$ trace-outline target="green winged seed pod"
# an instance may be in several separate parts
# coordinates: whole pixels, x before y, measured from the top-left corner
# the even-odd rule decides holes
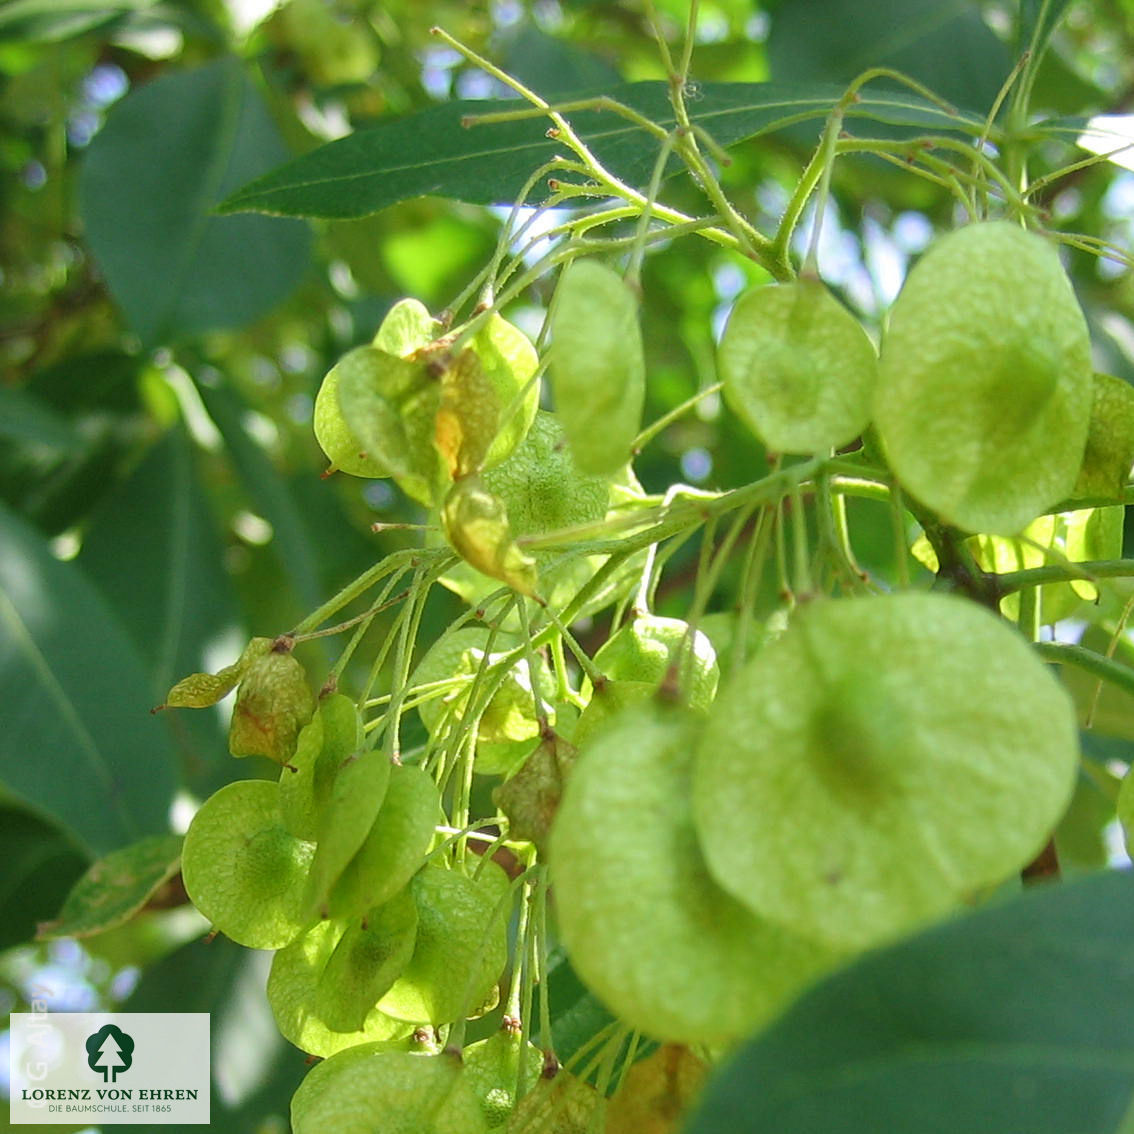
[[[617,272],[596,260],[576,260],[562,271],[551,309],[551,338],[549,374],[559,416],[579,470],[593,474],[614,474],[630,460],[632,443],[639,432],[645,393],[645,363],[635,295]]]
[[[283,770],[279,781],[282,812],[286,827],[297,837],[311,841],[318,839],[331,798],[339,768],[351,755],[360,749],[363,741],[362,719],[353,700],[337,692],[321,700],[311,720],[301,731],[290,767]]]
[[[269,781],[249,780],[228,784],[206,800],[194,817],[187,832],[182,858],[182,872],[186,891],[198,910],[222,933],[248,948],[279,949],[298,937],[311,922],[303,910],[304,884],[315,848],[312,843],[295,838],[284,826],[278,784]]]
[[[441,497],[447,478],[443,460],[435,444],[436,418],[441,398],[441,383],[425,364],[396,356],[369,345],[353,349],[336,365],[339,410],[352,436],[357,438],[367,456],[381,462],[408,495],[429,506]]]
[[[1122,379],[1097,372],[1093,377],[1093,396],[1090,423],[1082,465],[1073,492],[1076,498],[1093,497],[1121,499],[1123,490],[1129,482],[1134,459],[1134,387]]]
[[[998,617],[966,600],[946,595],[908,592],[891,596],[817,601],[797,613],[783,636],[765,646],[722,690],[697,745],[692,810],[712,877],[756,915],[837,946],[870,947],[948,913],[967,897],[1014,875],[1041,850],[1071,799],[1079,762],[1075,716],[1067,693],[1022,637]]]
[[[500,867],[489,861],[476,878],[430,863],[413,878],[412,891],[418,910],[418,933],[413,957],[401,977],[379,1003],[380,1009],[392,1017],[440,1026],[454,1022],[464,1013],[471,1013],[484,1004],[494,989],[507,960],[507,903],[500,901],[508,894],[509,880]]]
[[[390,759],[381,750],[371,749],[350,754],[338,767],[330,794],[321,816],[317,844],[306,886],[306,909],[309,914],[326,914],[332,888],[367,840],[386,796],[392,769]]]
[[[650,704],[629,709],[578,755],[551,831],[550,864],[560,930],[573,966],[589,987],[619,1016],[655,1039],[687,1043],[736,1041],[769,1019],[834,958],[832,952],[757,916],[717,884],[707,871],[693,823],[690,800],[693,753],[706,724],[701,716],[678,708]]]
[[[642,613],[613,634],[594,656],[594,663],[605,676],[617,681],[645,682],[657,687],[667,678],[671,666],[676,663],[679,686],[685,692],[689,706],[695,709],[708,709],[715,695],[719,678],[716,654],[709,639],[699,630],[690,637],[688,624],[682,620]]]
[[[339,405],[338,384],[341,373],[337,365],[324,378],[315,400],[313,425],[317,440],[330,462],[330,471],[341,471],[354,476],[373,478],[390,476],[390,470],[375,457],[366,453],[363,445],[348,427]],[[438,326],[421,303],[414,299],[402,299],[390,309],[373,339],[371,346],[395,356],[405,359],[434,339]]]
[[[878,368],[874,346],[857,321],[818,279],[801,279],[788,283],[760,285],[743,293],[735,304],[720,343],[718,357],[726,401],[769,450],[779,453],[819,454],[852,441],[868,425]]]
[[[369,1009],[357,1030],[346,1031],[333,1029],[320,1013],[336,1001],[336,995],[329,985],[322,984],[327,967],[348,932],[359,925],[356,919],[329,919],[320,922],[274,956],[267,984],[267,998],[280,1033],[292,1044],[311,1055],[326,1057],[361,1044],[380,1044],[382,1050],[409,1050],[416,1023],[392,1019],[375,1007]],[[366,973],[355,971],[352,981],[355,992],[367,980]]]
[[[534,420],[539,406],[540,384],[535,378],[539,365],[538,355],[532,343],[521,330],[494,312],[467,344],[479,359],[483,373],[496,394],[496,409],[495,436],[484,459],[484,467],[491,468],[509,457],[526,435]]]
[[[389,901],[408,884],[423,863],[441,817],[441,801],[438,789],[432,778],[418,766],[394,764],[391,768],[387,790],[374,824],[362,845],[334,884],[329,897],[330,916],[360,916],[373,907]]]
[[[487,1134],[488,1128],[479,1101],[466,1080],[459,1056],[448,1053],[430,1055],[384,1050],[381,1045],[366,1045],[343,1052],[313,1068],[291,1101],[291,1123],[296,1134]]]
[[[893,306],[883,340],[874,416],[890,465],[905,489],[945,520],[967,531],[1014,535],[1045,510],[1071,495],[1083,458],[1093,400],[1090,344],[1086,322],[1053,245],[1005,220],[971,224],[936,241],[913,268]]]
[[[417,932],[417,908],[408,888],[398,893],[387,902],[367,911],[364,917],[352,919],[329,957],[317,983],[313,1007],[313,1012],[333,1030],[341,1032],[361,1031],[369,1014],[405,969],[413,955]]]

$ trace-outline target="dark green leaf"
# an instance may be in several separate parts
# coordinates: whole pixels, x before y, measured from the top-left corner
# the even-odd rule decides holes
[[[171,878],[179,867],[182,839],[179,835],[152,836],[115,851],[92,864],[67,897],[58,919],[40,927],[39,938],[44,939],[90,936],[113,928],[125,922],[142,908],[158,888]]]
[[[1134,1046],[1129,1025],[1134,1007],[1134,877],[1117,871],[1045,888],[935,928],[896,946],[871,954],[806,994],[781,1020],[739,1052],[708,1089],[689,1134],[950,1134],[962,1131],[984,1134],[1114,1134],[1122,1129],[1134,1086]]]
[[[33,396],[23,391],[7,387],[0,387],[0,436],[21,442],[44,446],[53,450],[68,452],[78,447],[79,439],[67,422]]]
[[[208,511],[208,503],[197,477],[191,443],[181,428],[174,428],[150,453],[129,479],[105,499],[90,520],[78,561],[108,600],[149,666],[151,704],[158,705],[175,682],[191,672],[208,670],[215,659],[206,651],[239,622],[231,582],[223,567],[223,549]],[[231,777],[224,734],[216,713],[167,713],[163,718],[182,754],[187,779],[192,788],[210,791]],[[124,549],[129,549],[129,572],[122,570]],[[223,762],[223,782],[215,779]]]
[[[195,69],[165,76],[132,93],[116,105],[89,148],[81,183],[81,209],[86,237],[129,324],[147,345],[212,329],[243,326],[287,296],[306,270],[310,240],[306,227],[250,218],[225,219],[211,215],[213,206],[236,187],[286,158],[286,151],[260,97],[236,61],[224,60]]]
[[[785,0],[774,13],[768,47],[772,77],[800,82],[848,82],[870,68],[885,66],[906,73],[949,101],[984,111],[991,106],[1013,63],[1008,50],[985,23],[975,0],[880,0],[866,4],[852,0]]]
[[[150,685],[136,650],[102,598],[75,564],[56,561],[41,536],[8,510],[0,506],[0,701],[4,706],[4,726],[0,731],[0,778],[19,797],[72,830],[80,842],[99,854],[148,834],[164,831],[175,784],[175,760],[165,731],[150,715]]]
[[[515,109],[522,104],[510,100],[456,101],[334,141],[245,186],[222,204],[220,212],[255,210],[273,214],[333,218],[362,217],[402,200],[433,194],[481,204],[511,202],[537,167],[566,150],[546,137],[546,118],[463,127],[465,116]],[[822,120],[844,91],[828,84],[791,84],[705,83],[690,108],[695,121],[725,147],[795,120]],[[587,111],[569,115],[573,127],[611,171],[633,184],[645,184],[657,157],[658,142],[616,113]],[[966,128],[965,117],[949,115],[925,101],[905,94],[867,96],[853,107],[847,118],[866,117],[904,127],[953,131]],[[664,82],[649,81],[619,85],[602,92],[669,127],[675,123]],[[534,190],[530,203],[545,199],[546,186]]]
[[[31,939],[39,923],[56,914],[71,887],[87,866],[87,858],[57,828],[22,808],[5,803],[0,809],[0,862],[4,863],[0,877],[0,952]]]
[[[306,521],[286,483],[261,447],[246,431],[241,419],[246,407],[235,392],[227,386],[211,387],[199,383],[198,390],[207,410],[223,436],[227,449],[246,492],[257,510],[272,525],[274,548],[294,590],[296,620],[303,613],[318,606],[326,597],[320,577],[312,539]]]
[[[224,1134],[244,1134],[256,1130],[287,1130],[288,1101],[308,1069],[304,1055],[280,1037],[263,994],[270,955],[245,949],[220,936],[212,941],[199,939],[179,949],[148,969],[122,1010],[128,1012],[211,1012],[212,1089],[210,1130]],[[181,1130],[193,1134],[203,1129],[199,1126],[161,1125],[162,1133]]]
[[[153,6],[158,0],[10,0],[0,11],[0,40],[17,40],[47,42],[56,42],[81,34],[126,14],[144,10]]]

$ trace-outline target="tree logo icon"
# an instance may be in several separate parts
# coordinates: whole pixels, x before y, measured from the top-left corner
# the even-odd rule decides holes
[[[85,1046],[88,1053],[87,1062],[92,1070],[101,1072],[105,1082],[115,1082],[118,1074],[129,1069],[132,1064],[132,1054],[135,1044],[132,1037],[113,1024],[107,1024],[86,1039]]]

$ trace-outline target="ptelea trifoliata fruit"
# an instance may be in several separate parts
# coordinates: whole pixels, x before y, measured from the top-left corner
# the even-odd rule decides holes
[[[254,780],[230,783],[206,800],[194,817],[187,832],[181,863],[186,890],[198,910],[221,932],[246,948],[278,949],[296,938],[310,923],[302,908],[303,887],[315,848],[312,843],[295,838],[284,826],[277,783]]]
[[[618,510],[632,507],[642,496],[642,489],[628,466],[613,477],[584,473],[576,464],[557,415],[539,411],[528,434],[507,461],[482,473],[482,486],[504,503],[512,537],[530,536],[595,524]],[[561,609],[607,559],[597,555],[564,557],[562,547],[533,550],[532,554],[539,572],[539,594],[554,608]],[[441,582],[472,604],[498,588],[500,584],[464,562],[443,575]],[[645,552],[631,558],[588,602],[581,613],[593,613],[625,591],[636,577]]]
[[[1093,380],[1092,412],[1082,466],[1073,491],[1075,497],[1100,497],[1121,498],[1123,488],[1129,481],[1134,458],[1134,387],[1121,379],[1105,374],[1095,373]]]
[[[328,903],[330,916],[360,916],[374,906],[388,901],[407,884],[421,866],[442,814],[440,794],[432,778],[418,766],[394,764],[380,810],[366,839],[334,884]]]
[[[806,935],[846,946],[870,946],[943,914],[965,897],[1020,870],[1040,851],[1071,798],[1078,765],[1077,729],[1069,697],[1020,635],[991,613],[958,597],[910,592],[886,597],[818,601],[798,612],[784,636],[765,646],[722,690],[700,735],[693,786],[693,809],[706,860],[716,881],[754,912]]]
[[[875,348],[858,322],[817,279],[800,279],[787,283],[762,285],[746,291],[735,303],[717,353],[727,402],[771,451],[789,453],[820,453],[852,441],[868,425],[877,373]]]
[[[622,277],[599,260],[576,260],[562,272],[552,304],[549,374],[557,409],[577,466],[587,474],[613,474],[630,460],[632,444],[639,430],[645,393],[645,367],[641,334],[638,322],[638,301]]]
[[[883,340],[874,416],[891,467],[905,488],[946,521],[968,531],[1012,535],[1072,491],[1083,457],[1093,397],[1089,337],[1085,319],[1051,243],[1004,220],[971,224],[938,240],[912,269],[891,311]]]
[[[437,865],[428,865],[416,875],[411,885],[418,912],[418,932],[413,957],[400,978],[378,1004],[382,1011],[396,1018],[428,1022],[438,1026],[455,1022],[463,1012],[471,1014],[487,1000],[507,961],[506,927],[509,911],[502,900],[508,893],[508,880],[501,868],[489,861],[475,878]]]
[[[343,1052],[313,1068],[291,1101],[291,1117],[294,1134],[487,1134],[488,1129],[479,1102],[465,1079],[459,1056],[449,1053],[430,1055],[383,1050],[380,1046],[365,1045]]]
[[[677,686],[684,693],[689,706],[695,709],[708,709],[716,692],[719,674],[715,652],[709,639],[700,630],[689,636],[689,625],[683,620],[642,613],[615,632],[594,656],[594,663],[605,676],[616,681],[645,682],[657,686],[667,678],[671,666],[677,665]]]
[[[319,923],[274,956],[267,984],[267,998],[280,1033],[290,1042],[309,1054],[326,1057],[359,1044],[379,1042],[392,1048],[409,1046],[415,1023],[391,1018],[372,1005],[357,1030],[345,1031],[331,1026],[320,1013],[329,1000],[342,1002],[341,996],[329,983],[321,987],[324,973],[347,933],[360,927],[357,920],[329,919]],[[368,978],[363,970],[355,974],[354,988],[346,990],[347,1000]]]
[[[571,772],[552,830],[549,861],[561,932],[574,968],[590,988],[622,1018],[652,1037],[679,1042],[719,1042],[742,1037],[776,1012],[832,958],[830,952],[757,916],[718,885],[708,872],[698,844],[689,801],[693,752],[706,723],[699,715],[671,707],[650,705],[627,710],[582,751]]]
[[[313,425],[317,440],[330,462],[330,471],[341,471],[355,476],[372,478],[389,476],[391,471],[374,456],[366,453],[362,444],[348,427],[339,405],[338,384],[342,372],[337,365],[325,377],[316,396],[313,419]],[[373,340],[372,346],[395,356],[405,358],[431,341],[438,326],[425,307],[415,299],[402,299],[389,310]]]

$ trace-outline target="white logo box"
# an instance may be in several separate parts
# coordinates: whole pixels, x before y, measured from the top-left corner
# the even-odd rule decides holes
[[[210,1016],[206,1013],[52,1013],[15,1013],[10,1016],[10,1121],[13,1125],[28,1124],[110,1125],[115,1124],[208,1124],[210,1120]]]

